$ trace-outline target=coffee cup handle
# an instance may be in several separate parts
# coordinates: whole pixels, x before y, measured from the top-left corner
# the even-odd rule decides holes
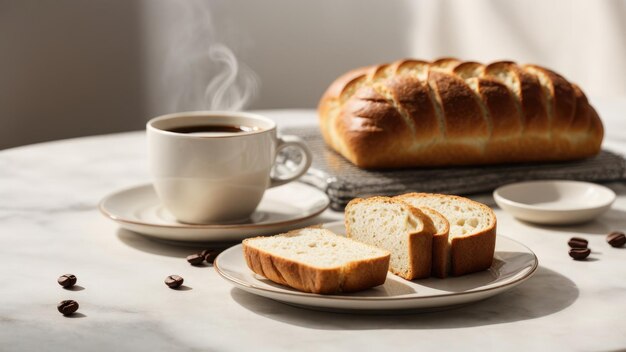
[[[288,147],[294,147],[298,149],[303,158],[295,170],[285,175],[276,176],[271,174],[270,179],[271,177],[270,187],[276,187],[290,182],[302,176],[310,168],[312,161],[312,156],[311,152],[304,141],[300,137],[289,135],[278,137],[278,141],[276,149],[276,155],[278,155],[280,151]]]

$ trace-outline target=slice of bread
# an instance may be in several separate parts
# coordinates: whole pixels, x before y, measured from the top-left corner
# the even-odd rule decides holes
[[[374,197],[366,199],[354,199],[347,206],[345,210],[345,222],[347,236],[360,242],[366,243],[391,252],[390,267],[391,272],[408,280],[429,277],[431,273],[432,257],[432,247],[433,235],[436,231],[432,220],[421,211],[401,201],[386,197]]]
[[[471,273],[487,269],[491,266],[495,250],[496,230],[496,218],[492,209],[485,205],[463,197],[447,195],[422,193],[408,193],[395,198],[417,207],[422,206],[429,207],[440,213],[449,221],[450,227],[448,239],[449,254],[441,255],[446,251],[439,251],[433,254],[437,267],[449,266],[448,274],[455,276]],[[445,273],[439,273],[438,277],[445,277]]]
[[[447,276],[448,271],[449,245],[448,241],[450,225],[447,219],[440,213],[431,208],[423,206],[417,206],[418,209],[431,218],[436,229],[436,232],[433,236],[432,251],[432,259],[431,276],[443,278]],[[444,258],[447,260],[442,260],[439,258]]]
[[[274,282],[294,288],[301,291],[323,294],[358,291],[384,284],[389,266],[390,255],[387,251],[337,235],[326,229],[313,227],[293,231],[275,236],[250,238],[243,241],[243,251],[248,267],[256,273]]]

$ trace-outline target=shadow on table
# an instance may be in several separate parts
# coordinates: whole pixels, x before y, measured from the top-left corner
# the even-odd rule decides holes
[[[70,315],[64,316],[64,318],[73,319],[78,319],[87,317],[88,316],[84,314],[79,312],[77,312]]]
[[[193,253],[206,249],[225,249],[241,242],[242,241],[226,242],[196,242],[176,241],[160,240],[145,236],[127,229],[119,228],[117,232],[117,236],[120,241],[126,245],[135,249],[145,252],[158,255],[183,258]],[[310,220],[302,224],[303,227],[318,224],[336,221],[337,220],[321,215]]]
[[[198,252],[207,248],[198,244],[192,243],[163,241],[151,239],[135,232],[120,228],[117,232],[117,236],[120,241],[126,245],[135,249],[145,252],[164,256],[184,258],[189,255],[195,252]]]
[[[582,224],[564,225],[539,225],[520,220],[517,220],[530,227],[535,228],[549,229],[549,230],[561,232],[600,235],[606,235],[613,231],[620,230],[620,231],[626,228],[626,211],[619,209],[612,208],[607,211],[597,219]]]
[[[243,307],[254,313],[273,320],[313,329],[330,330],[407,329],[439,329],[458,328],[506,323],[537,318],[558,312],[573,304],[579,296],[577,285],[565,276],[544,267],[539,267],[533,278],[511,290],[486,300],[460,308],[428,313],[376,315],[361,315],[323,312],[294,307],[246,292],[236,288],[231,289],[231,297]]]

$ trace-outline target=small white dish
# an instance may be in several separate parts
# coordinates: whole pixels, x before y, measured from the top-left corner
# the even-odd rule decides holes
[[[521,220],[541,224],[558,225],[582,223],[592,220],[610,208],[616,197],[615,193],[609,188],[593,183],[575,181],[556,180],[552,181],[533,181],[516,183],[503,186],[495,190],[493,196],[499,207]]]
[[[232,224],[197,225],[181,223],[176,220],[172,214],[163,207],[154,190],[153,186],[149,184],[135,187],[116,192],[104,198],[99,205],[100,211],[109,218],[115,221],[123,228],[151,237],[162,240],[189,242],[234,242],[253,236],[271,234],[304,226],[310,220],[324,211],[329,205],[330,201],[325,193],[313,187],[297,182],[293,182],[282,186],[273,188],[266,191],[260,204],[247,222]]]
[[[318,310],[360,313],[382,313],[392,311],[400,311],[405,312],[439,310],[482,300],[513,288],[531,277],[538,267],[537,257],[530,249],[511,239],[497,235],[496,250],[493,264],[489,270],[463,276],[443,279],[434,278],[412,281],[408,281],[388,272],[385,284],[364,291],[348,294],[324,295],[301,292],[272,282],[254,273],[247,267],[240,244],[230,248],[221,253],[214,262],[214,266],[219,275],[237,287],[249,292],[291,305],[300,306]],[[343,222],[333,222],[323,226],[340,235],[345,235],[345,228]]]

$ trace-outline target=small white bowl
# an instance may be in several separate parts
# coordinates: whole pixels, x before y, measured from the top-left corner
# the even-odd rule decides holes
[[[609,188],[597,184],[585,182],[553,180],[555,181],[534,181],[515,183],[500,187],[494,191],[493,195],[496,202],[502,209],[510,213],[516,218],[530,222],[544,224],[557,225],[581,223],[592,220],[610,208],[616,197],[615,193]]]

